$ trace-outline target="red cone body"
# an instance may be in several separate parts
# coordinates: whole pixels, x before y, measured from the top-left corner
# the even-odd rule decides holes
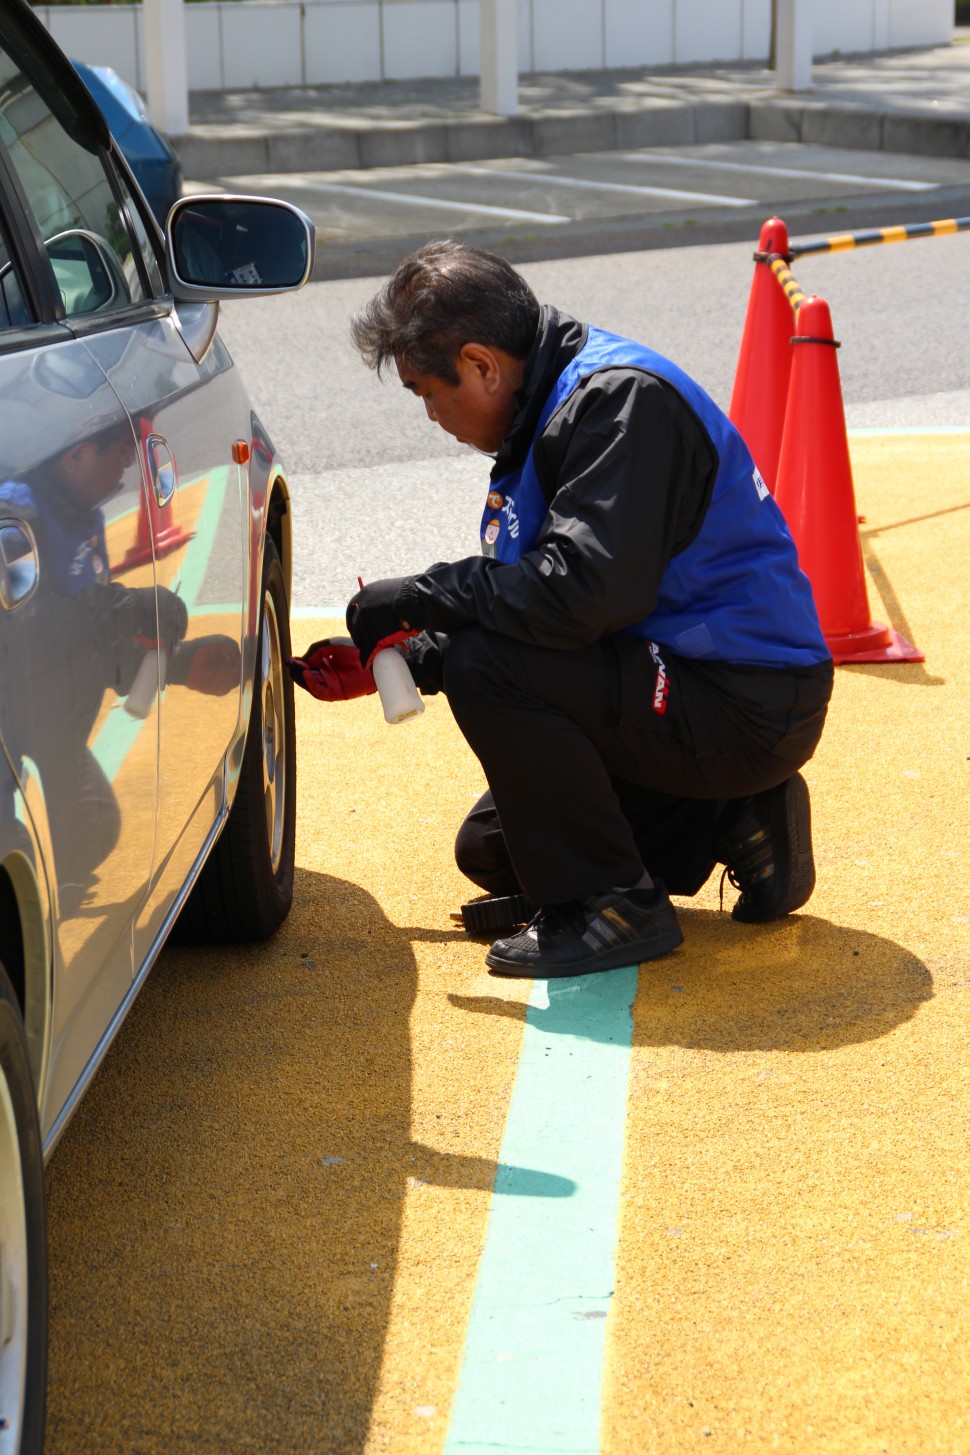
[[[829,307],[823,298],[811,297],[802,304],[798,314],[787,411],[779,459],[776,498],[797,544],[800,566],[811,581],[823,634],[836,662],[869,661],[922,661],[924,656],[889,627],[872,621],[867,595],[838,366]]]
[[[115,569],[123,571],[141,566],[172,552],[192,539],[195,532],[186,532],[179,526],[174,513],[174,498],[165,508],[165,515],[158,506],[150,477],[145,444],[153,431],[149,422],[141,420],[141,455],[144,467],[144,481],[135,542]]]
[[[787,404],[792,356],[791,339],[794,332],[794,315],[791,305],[764,258],[769,254],[788,255],[789,242],[787,228],[782,220],[773,216],[762,226],[759,242],[760,260],[756,260],[729,412],[729,416],[745,440],[769,489],[774,493],[777,475],[777,467]]]

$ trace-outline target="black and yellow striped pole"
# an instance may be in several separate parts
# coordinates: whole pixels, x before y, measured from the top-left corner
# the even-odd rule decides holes
[[[852,233],[836,234],[821,240],[790,244],[788,255],[792,258],[814,253],[846,251],[855,248],[877,244],[897,242],[925,237],[950,235],[970,228],[970,217],[962,217],[927,222],[870,229]]]
[[[766,258],[770,269],[783,291],[796,315],[806,297],[788,266],[786,258],[775,253]]]

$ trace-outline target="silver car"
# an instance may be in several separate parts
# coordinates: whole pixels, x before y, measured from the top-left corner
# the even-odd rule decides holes
[[[0,1455],[37,1455],[44,1442],[47,1347],[47,1266],[43,1166],[171,931],[199,943],[270,936],[289,911],[293,886],[296,768],[288,619],[291,548],[289,494],[283,467],[216,330],[219,299],[290,291],[306,282],[313,266],[313,228],[297,209],[264,198],[184,198],[172,209],[164,239],[82,81],[22,0],[5,0],[0,11]]]

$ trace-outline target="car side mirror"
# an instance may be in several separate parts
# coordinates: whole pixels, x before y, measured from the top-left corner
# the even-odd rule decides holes
[[[174,204],[166,222],[166,248],[170,285],[177,300],[213,302],[245,296],[266,296],[299,290],[311,277],[315,246],[315,227],[308,217],[292,204],[268,198],[221,194],[183,197]]]
[[[47,252],[67,315],[72,317],[83,313],[94,312],[119,304],[129,304],[131,300],[129,287],[111,245],[96,233],[80,228],[73,228],[55,235],[46,241]]]

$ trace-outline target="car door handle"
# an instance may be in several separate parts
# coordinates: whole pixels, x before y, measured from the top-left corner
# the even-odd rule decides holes
[[[152,488],[158,507],[163,508],[171,501],[177,487],[178,479],[174,457],[170,447],[163,436],[154,433],[147,436],[145,443],[145,452]]]
[[[14,519],[1,519],[0,524],[0,605],[6,610],[12,610],[28,599],[35,589],[39,578],[39,558],[35,539],[29,526],[25,522]]]

